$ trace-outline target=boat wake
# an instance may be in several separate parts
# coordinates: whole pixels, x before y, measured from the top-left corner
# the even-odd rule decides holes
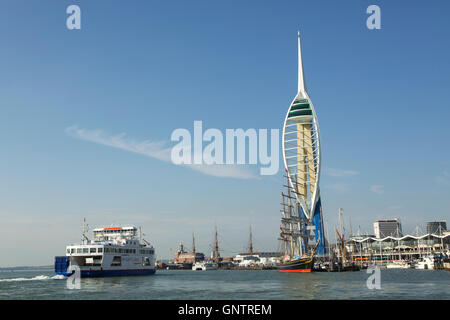
[[[58,275],[52,276],[53,277],[43,275],[39,275],[31,278],[18,278],[4,279],[0,279],[0,282],[9,282],[28,281],[49,280],[55,280],[66,279],[66,277],[62,275]]]

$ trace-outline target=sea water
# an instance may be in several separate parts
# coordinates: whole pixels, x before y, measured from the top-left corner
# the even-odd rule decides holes
[[[275,270],[214,270],[202,271],[180,270],[157,270],[156,274],[149,276],[132,276],[101,278],[81,278],[80,289],[69,289],[66,284],[67,278],[54,274],[50,269],[22,271],[18,270],[4,271],[0,272],[0,299],[80,299],[84,300],[95,299],[165,299],[169,300],[180,299],[256,299],[260,300],[285,299],[443,299],[450,299],[450,271],[441,270],[380,269],[380,289],[368,289],[367,280],[372,275],[363,270],[355,272],[331,273],[324,272],[316,273],[280,273]]]

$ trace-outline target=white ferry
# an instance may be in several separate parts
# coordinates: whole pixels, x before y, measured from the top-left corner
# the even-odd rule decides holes
[[[135,275],[150,275],[155,273],[155,252],[153,246],[144,240],[140,240],[141,236],[137,237],[137,228],[133,226],[128,227],[117,227],[97,228],[93,230],[94,240],[88,240],[83,231],[83,239],[81,244],[68,245],[66,248],[66,256],[55,256],[55,273],[60,275],[69,276],[74,273],[78,266],[81,277],[95,277],[112,276]]]

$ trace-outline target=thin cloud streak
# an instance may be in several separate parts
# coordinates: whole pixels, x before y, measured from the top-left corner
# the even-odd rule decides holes
[[[339,193],[346,193],[350,191],[350,188],[348,184],[341,183],[337,183],[335,184],[327,184],[323,187],[326,189],[329,189]]]
[[[325,174],[332,177],[347,177],[354,176],[359,174],[359,172],[353,170],[349,170],[332,168],[325,168]]]
[[[435,177],[434,181],[439,184],[444,185],[450,185],[450,174],[449,172],[445,170],[442,174],[442,175]]]
[[[373,185],[368,189],[373,192],[379,194],[383,194],[384,192],[384,186],[380,185]]]
[[[146,140],[141,142],[126,138],[126,134],[124,133],[113,135],[109,135],[102,130],[98,129],[93,130],[83,129],[76,126],[70,126],[65,129],[65,132],[72,137],[103,145],[112,147],[140,154],[166,162],[172,163],[171,158],[171,147],[168,146],[169,142],[167,141],[154,141]],[[259,177],[246,167],[242,165],[182,165],[207,175],[225,178],[248,179],[259,179]]]

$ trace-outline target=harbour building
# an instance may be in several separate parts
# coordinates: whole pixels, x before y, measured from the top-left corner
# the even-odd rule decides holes
[[[186,263],[191,264],[192,264],[198,261],[203,261],[205,258],[204,254],[199,252],[196,252],[195,247],[194,248],[192,252],[187,252],[184,247],[182,243],[180,243],[177,250],[174,255],[174,262],[180,264]]]
[[[377,220],[374,224],[374,229],[375,237],[378,238],[384,238],[390,236],[396,237],[400,237],[402,236],[402,232],[401,223],[399,219],[396,219],[392,220]]]
[[[427,233],[422,235],[406,235],[398,237],[392,236],[388,236],[383,238],[373,237],[368,237],[361,239],[361,237],[352,237],[348,243],[348,249],[353,262],[358,263],[384,263],[388,261],[399,260],[404,260],[419,259],[424,256],[437,255],[444,255],[448,256],[450,253],[450,233],[441,235]]]
[[[432,234],[441,235],[447,230],[446,221],[436,221],[432,222],[427,222],[426,227],[427,233]]]
[[[319,128],[317,117],[313,104],[306,90],[303,68],[300,37],[300,32],[298,38],[298,91],[290,106],[285,118],[282,137],[283,158],[289,185],[292,189],[295,200],[295,211],[298,211],[298,223],[303,224],[296,232],[300,241],[299,248],[300,255],[306,252],[311,245],[307,241],[314,240],[318,244],[316,253],[320,255],[325,253],[326,247],[326,241],[324,235],[321,199],[319,186],[321,165],[321,152]],[[297,224],[296,220],[289,225]],[[290,231],[290,237],[294,231]],[[282,233],[282,239],[286,232]]]

